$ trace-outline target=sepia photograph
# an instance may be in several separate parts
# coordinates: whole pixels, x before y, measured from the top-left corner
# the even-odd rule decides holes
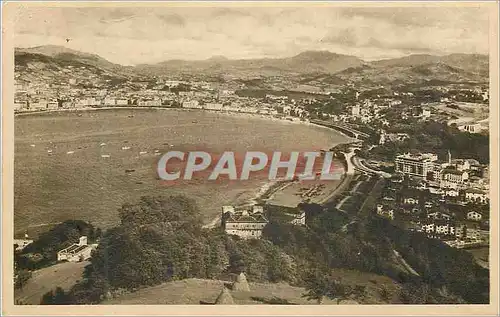
[[[19,1],[2,4],[2,266],[2,312],[9,315],[112,314],[211,315],[293,314],[467,314],[498,315],[498,2],[429,2],[425,3],[327,2],[29,2]]]

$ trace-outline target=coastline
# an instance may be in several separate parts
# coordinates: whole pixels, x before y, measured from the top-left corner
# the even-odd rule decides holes
[[[97,111],[127,110],[148,111],[156,111],[161,110],[187,112],[199,112],[199,110],[207,111],[211,113],[228,117],[264,120],[270,122],[278,122],[282,124],[301,124],[307,126],[314,126],[322,129],[328,129],[332,134],[345,136],[344,140],[329,145],[328,149],[339,144],[349,143],[351,139],[340,132],[331,128],[304,121],[292,121],[274,117],[267,115],[249,113],[233,112],[204,109],[177,108],[157,107],[101,107],[98,108],[64,109],[49,110],[17,113],[16,116],[22,117],[31,116],[49,116],[58,113],[79,113]],[[274,194],[289,185],[292,181],[276,180],[264,181],[250,192],[251,197],[236,205],[243,206],[263,202],[264,198]],[[205,224],[210,226],[215,224],[218,220],[214,219]],[[344,177],[340,183],[346,181]]]

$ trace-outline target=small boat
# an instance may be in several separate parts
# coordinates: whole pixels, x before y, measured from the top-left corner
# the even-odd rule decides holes
[[[101,143],[100,146],[105,146],[107,144],[105,143]]]
[[[197,120],[193,120],[192,123],[198,123],[198,121]]]
[[[47,150],[47,154],[48,152],[49,154],[52,153],[52,150]]]
[[[153,154],[157,156],[160,155],[162,154],[160,152],[157,152]]]
[[[82,147],[77,147],[77,149],[82,149]]]
[[[122,150],[128,150],[131,148],[129,147],[126,146],[122,147]]]
[[[154,152],[156,153],[161,152],[157,149],[155,149]]]
[[[74,154],[74,151],[69,151],[65,154]]]
[[[82,117],[84,115],[82,114],[78,114],[78,117]]]
[[[135,169],[126,169],[125,171],[126,173],[130,173],[135,172]]]
[[[34,144],[29,145],[32,147],[33,147],[37,146]]]
[[[108,158],[111,156],[109,155],[101,155],[102,158]]]
[[[145,151],[142,151],[138,153],[141,155],[146,154],[149,152]]]

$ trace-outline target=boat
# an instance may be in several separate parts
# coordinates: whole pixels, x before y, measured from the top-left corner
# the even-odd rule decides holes
[[[52,152],[52,150],[47,150],[47,153],[51,154]]]
[[[29,146],[34,147],[35,147],[35,144],[32,144]]]
[[[135,169],[126,169],[125,171],[126,173],[130,173],[135,172]]]
[[[138,153],[141,155],[146,154],[149,152],[145,151],[142,151]]]
[[[73,151],[69,151],[65,154],[73,154],[75,152]]]
[[[128,150],[131,148],[129,147],[126,146],[122,147],[122,150]]]
[[[101,143],[100,146],[105,146],[107,144],[105,143]]]
[[[102,158],[108,158],[111,156],[109,155],[101,155]]]
[[[198,121],[197,120],[193,120],[192,123],[198,123]]]

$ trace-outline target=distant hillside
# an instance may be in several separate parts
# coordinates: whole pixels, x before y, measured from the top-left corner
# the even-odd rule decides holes
[[[353,56],[337,54],[325,51],[308,51],[289,58],[279,58],[273,59],[269,58],[255,59],[229,60],[225,58],[213,58],[202,61],[191,61],[171,60],[156,64],[139,65],[135,68],[140,72],[156,75],[168,73],[192,73],[213,74],[228,73],[243,76],[256,75],[271,76],[319,72],[328,73],[335,73],[350,67],[356,67],[362,65],[364,62],[358,58]]]
[[[453,54],[445,56],[423,55],[412,55],[400,58],[366,62],[354,56],[338,54],[326,51],[307,51],[292,57],[231,60],[223,56],[215,56],[206,60],[195,61],[177,60],[169,60],[155,64],[145,64],[127,67],[112,63],[97,55],[75,51],[64,47],[48,45],[31,48],[16,49],[16,65],[24,65],[30,61],[48,64],[63,64],[74,63],[78,65],[87,65],[115,76],[124,77],[138,76],[142,78],[146,77],[168,75],[180,75],[214,77],[226,77],[246,79],[250,78],[283,77],[304,84],[311,82],[338,85],[342,85],[347,82],[361,84],[424,83],[431,81],[454,82],[488,82],[489,62],[487,55],[469,54]]]
[[[81,52],[60,46],[50,45],[28,48],[15,48],[15,65],[25,65],[30,62],[41,62],[49,65],[80,66],[90,66],[102,71],[109,73],[116,76],[130,76],[134,75],[132,68],[112,63],[97,55]]]

